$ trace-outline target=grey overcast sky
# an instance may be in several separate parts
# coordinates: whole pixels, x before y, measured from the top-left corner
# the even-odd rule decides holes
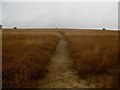
[[[0,25],[2,22],[2,2],[0,2]]]
[[[4,26],[5,27],[15,27],[13,26],[22,27],[29,27],[27,28],[34,27],[41,27],[39,28],[46,27],[53,27],[72,28],[101,28],[105,27],[109,29],[118,29],[118,3],[116,2],[2,2],[2,23]]]

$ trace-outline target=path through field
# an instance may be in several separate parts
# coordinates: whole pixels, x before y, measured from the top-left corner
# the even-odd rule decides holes
[[[82,79],[79,78],[77,73],[74,69],[73,67],[73,63],[69,54],[69,53],[66,40],[65,39],[64,35],[61,34],[61,39],[58,44],[55,54],[55,55],[51,60],[48,66],[49,72],[48,70],[48,75],[43,79],[39,81],[39,88],[86,88],[91,87],[88,84],[88,82],[86,80]]]

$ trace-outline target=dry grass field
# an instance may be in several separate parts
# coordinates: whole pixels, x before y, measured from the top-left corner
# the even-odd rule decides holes
[[[70,51],[71,56],[74,62],[74,65],[80,76],[85,76],[89,77],[91,75],[97,76],[98,77],[99,75],[103,78],[99,80],[103,81],[101,80],[104,79],[104,86],[102,87],[106,87],[105,84],[109,82],[110,82],[111,86],[109,87],[118,87],[118,79],[118,61],[120,58],[118,58],[118,32],[110,31],[86,31],[88,30],[83,31],[79,31],[75,30],[77,31],[66,31],[64,32],[66,36],[68,43],[68,44]],[[109,80],[105,78],[108,78],[111,77]],[[97,78],[96,79],[97,81]]]
[[[3,44],[2,49],[3,47],[3,60],[2,64],[3,72],[2,70],[3,78],[3,87],[30,87],[31,83],[40,78],[44,76],[47,69],[46,67],[50,59],[53,55],[56,48],[56,46],[59,40],[59,33],[53,30],[52,32],[48,30],[3,30],[3,35],[2,39]]]
[[[53,87],[51,86],[58,87],[77,87],[81,88],[88,87],[86,88],[93,87],[99,88],[114,87],[119,87],[120,85],[120,77],[119,79],[120,72],[120,68],[119,64],[120,64],[119,58],[120,60],[120,55],[118,55],[118,46],[118,32],[116,31],[111,31],[89,30],[74,30],[56,29],[58,30],[52,29],[46,29],[42,30],[32,29],[27,30],[21,29],[13,30],[7,29],[2,31],[2,44],[3,42],[2,49],[2,58],[3,56],[2,64],[3,72],[2,70],[3,78],[3,87],[31,87],[35,81],[37,84],[36,85],[43,87]],[[51,61],[49,66],[47,62]],[[49,70],[49,75],[47,76],[48,72]],[[77,71],[79,73],[74,73]],[[38,80],[39,83],[36,82]]]

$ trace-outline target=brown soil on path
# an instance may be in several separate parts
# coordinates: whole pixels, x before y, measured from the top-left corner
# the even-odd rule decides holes
[[[73,67],[73,63],[69,54],[69,49],[68,51],[67,43],[65,39],[64,35],[61,34],[61,40],[60,40],[56,49],[56,51],[54,56],[50,61],[48,67],[48,72],[47,76],[39,81],[39,85],[38,88],[89,88],[94,86],[90,86],[86,80],[82,79],[81,80],[77,73]]]

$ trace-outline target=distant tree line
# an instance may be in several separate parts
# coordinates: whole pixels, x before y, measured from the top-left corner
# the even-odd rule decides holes
[[[3,25],[0,24],[0,29],[2,29]]]

